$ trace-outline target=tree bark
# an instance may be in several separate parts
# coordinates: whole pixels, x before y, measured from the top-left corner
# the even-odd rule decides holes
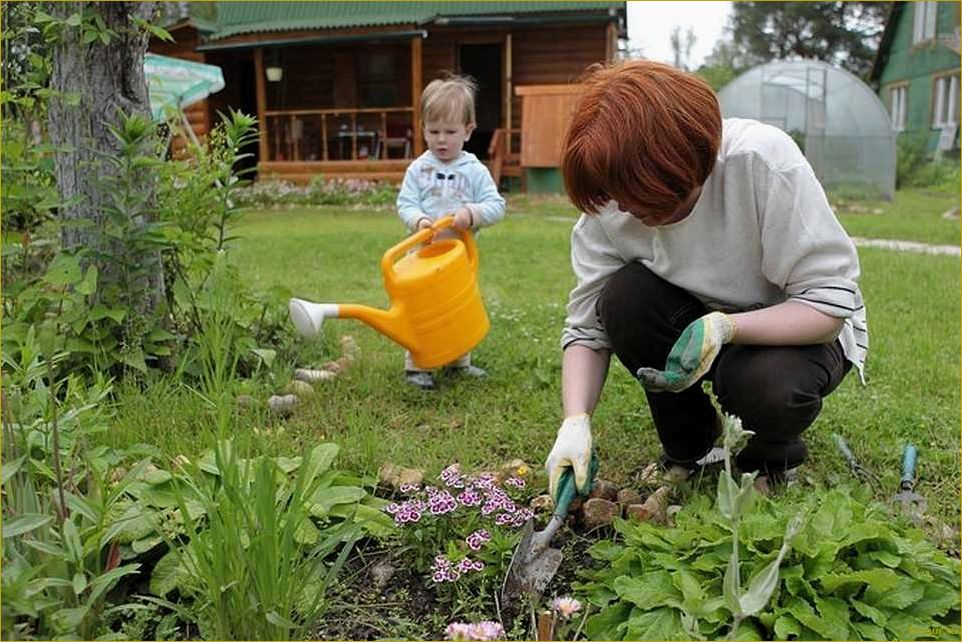
[[[150,119],[147,87],[143,65],[149,34],[136,27],[132,18],[150,20],[156,2],[48,2],[51,15],[63,20],[85,7],[100,15],[107,27],[117,33],[106,45],[99,41],[82,45],[79,28],[65,27],[54,49],[50,87],[55,91],[79,95],[79,104],[73,105],[56,96],[49,101],[48,124],[51,142],[64,151],[58,151],[55,160],[55,174],[61,198],[65,200],[81,197],[77,203],[59,209],[64,224],[60,237],[64,248],[90,247],[99,241],[96,230],[104,220],[103,206],[111,196],[103,191],[100,179],[113,169],[98,160],[103,155],[117,155],[120,145],[107,126],[121,123],[120,114],[139,114]],[[163,275],[161,258],[158,250],[143,258],[142,265],[156,266],[144,287],[143,295],[130,298],[143,303],[139,313],[151,313],[163,299]],[[147,193],[151,190],[155,178],[144,172],[139,186]],[[87,229],[70,226],[77,219],[98,224]],[[135,225],[146,225],[148,220],[140,220]]]

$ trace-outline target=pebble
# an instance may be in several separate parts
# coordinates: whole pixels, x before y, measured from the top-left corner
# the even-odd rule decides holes
[[[268,407],[271,412],[280,416],[286,417],[292,414],[298,403],[298,397],[292,394],[282,395],[284,396],[274,395],[268,399]]]
[[[620,507],[614,502],[598,497],[585,500],[582,510],[583,521],[587,529],[590,529],[610,524],[614,518],[620,515]]]

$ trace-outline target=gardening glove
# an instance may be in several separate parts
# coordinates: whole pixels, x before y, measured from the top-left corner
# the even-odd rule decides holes
[[[549,480],[549,493],[555,501],[560,478],[566,467],[573,468],[576,489],[580,495],[586,495],[590,488],[589,467],[592,449],[592,439],[589,414],[582,413],[565,418],[559,429],[555,443],[546,461],[545,465]]]
[[[636,376],[647,391],[654,392],[679,392],[691,386],[707,373],[723,345],[731,341],[735,332],[735,325],[731,317],[720,312],[712,312],[695,320],[687,326],[669,352],[664,370],[642,367],[637,370]]]

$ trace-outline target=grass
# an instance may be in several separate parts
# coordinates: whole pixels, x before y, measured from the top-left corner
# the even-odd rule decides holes
[[[316,385],[317,393],[290,419],[282,422],[257,414],[238,415],[233,423],[234,436],[248,448],[278,452],[328,439],[341,443],[340,466],[371,474],[384,462],[425,468],[430,476],[455,460],[468,468],[495,466],[519,456],[538,471],[552,443],[560,417],[560,350],[558,341],[567,295],[574,281],[567,251],[574,210],[563,199],[514,197],[506,221],[480,234],[481,287],[493,328],[473,355],[492,376],[481,382],[442,377],[438,393],[419,392],[402,382],[403,349],[355,321],[328,321],[320,348],[304,353],[336,357],[338,336],[351,333],[358,341],[362,353],[352,369],[335,380]],[[877,249],[860,249],[871,339],[867,387],[860,386],[854,373],[826,401],[822,414],[806,434],[812,454],[804,473],[813,483],[831,485],[848,479],[847,467],[831,441],[832,431],[842,434],[865,466],[880,474],[885,486],[878,499],[886,499],[897,491],[901,448],[908,439],[920,446],[920,491],[928,497],[931,513],[958,525],[960,471],[959,452],[959,258],[906,254]],[[280,283],[307,299],[388,307],[379,272],[379,256],[403,235],[392,209],[324,208],[250,211],[236,231],[242,237],[233,252],[246,277],[259,289]],[[625,485],[661,452],[641,389],[621,366],[614,363],[593,424],[602,476]],[[144,395],[122,394],[120,417],[110,436],[118,446],[140,441],[157,444],[168,453],[196,451],[211,446],[214,438],[200,430],[202,403],[188,391],[158,384]],[[853,235],[948,243],[958,242],[959,222],[940,218],[958,196],[905,192],[878,214],[842,213],[841,220]],[[317,364],[307,355],[299,367]],[[265,399],[270,390],[266,387],[254,392]]]
[[[932,188],[917,188],[897,191],[894,201],[853,201],[841,198],[831,199],[840,220],[850,235],[869,238],[909,240],[933,244],[953,245],[958,246],[960,242],[960,218],[943,219],[941,215],[952,208],[959,206],[959,193],[957,184],[954,190],[950,191]]]

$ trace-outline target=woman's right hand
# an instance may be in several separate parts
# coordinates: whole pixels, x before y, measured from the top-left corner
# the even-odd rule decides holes
[[[587,494],[590,482],[588,471],[592,449],[592,438],[589,414],[581,413],[566,418],[559,429],[555,443],[546,461],[545,465],[549,480],[549,493],[553,500],[557,501],[556,494],[560,477],[568,466],[573,469],[576,487],[580,495]]]

